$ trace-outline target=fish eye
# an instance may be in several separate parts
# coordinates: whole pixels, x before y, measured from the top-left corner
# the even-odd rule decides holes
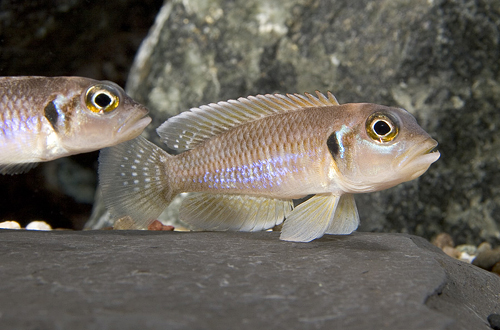
[[[112,111],[118,107],[120,101],[118,92],[112,88],[104,85],[94,85],[89,88],[86,93],[85,100],[86,105],[89,110],[95,113],[108,113]]]
[[[382,113],[373,113],[368,119],[366,123],[366,130],[370,138],[377,142],[384,143],[392,141],[399,134],[399,129],[395,121],[388,116]]]

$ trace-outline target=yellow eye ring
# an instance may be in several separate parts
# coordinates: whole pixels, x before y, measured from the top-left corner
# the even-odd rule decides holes
[[[389,142],[395,139],[399,132],[399,128],[395,121],[388,116],[382,113],[373,113],[368,119],[366,123],[366,131],[369,137],[375,141],[380,143],[384,143]]]
[[[96,113],[108,113],[112,111],[118,107],[120,101],[119,94],[113,89],[107,86],[103,85],[95,85],[88,88],[85,97],[85,103],[87,107],[91,112]]]

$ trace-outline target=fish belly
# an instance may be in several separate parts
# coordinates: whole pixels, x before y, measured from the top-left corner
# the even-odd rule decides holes
[[[47,134],[43,120],[38,116],[30,116],[20,113],[8,113],[4,110],[0,117],[0,164],[11,163],[38,162],[43,160],[45,151],[47,146]]]

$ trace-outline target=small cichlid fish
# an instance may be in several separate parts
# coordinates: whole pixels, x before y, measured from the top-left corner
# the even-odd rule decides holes
[[[137,137],[151,121],[146,108],[134,101],[116,84],[108,81],[101,81],[80,77],[51,77],[22,76],[18,77],[0,77],[0,174],[13,174],[25,172],[35,166],[39,162],[47,161],[66,156],[101,149]]]
[[[158,128],[157,132],[168,147],[182,153],[173,156],[141,137],[101,151],[99,162],[100,183],[105,203],[114,216],[133,219],[131,228],[145,228],[158,217],[175,195],[184,192],[192,192],[183,202],[180,209],[180,219],[197,228],[204,230],[261,231],[284,222],[280,239],[290,241],[307,242],[327,234],[349,234],[358,227],[359,219],[353,194],[382,190],[419,177],[441,156],[435,149],[437,143],[417,123],[414,117],[405,110],[372,104],[339,104],[331,93],[324,95],[316,91],[317,97],[310,94],[262,95],[202,106],[172,117]],[[294,208],[293,201],[311,194],[315,195]]]

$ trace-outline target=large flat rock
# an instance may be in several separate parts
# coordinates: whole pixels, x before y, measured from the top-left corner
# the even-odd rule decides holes
[[[14,231],[2,230],[0,234],[0,327],[5,329],[330,329],[489,329],[487,316],[500,313],[500,277],[448,257],[421,238],[399,234],[356,233],[348,236],[327,236],[310,243],[295,243],[278,241],[278,233],[223,233],[203,232],[193,233],[124,231],[46,232]]]

